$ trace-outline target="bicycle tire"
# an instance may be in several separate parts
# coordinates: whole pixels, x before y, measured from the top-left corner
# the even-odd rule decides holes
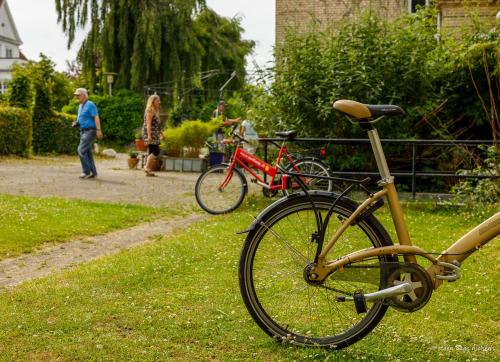
[[[221,164],[213,167],[204,172],[198,179],[195,186],[195,198],[200,207],[207,212],[214,215],[228,213],[238,208],[243,201],[248,189],[246,179],[240,170],[236,168],[233,169],[231,178],[228,184],[222,189],[218,188],[226,177],[229,170],[229,165]]]
[[[311,241],[311,233],[317,229],[311,202],[311,198],[323,217],[337,196],[323,192],[312,192],[310,196],[297,194],[277,201],[264,210],[254,222],[244,244],[239,263],[239,286],[246,307],[254,320],[264,332],[282,343],[290,343],[306,346],[317,346],[335,349],[343,348],[361,339],[377,325],[385,314],[388,306],[382,302],[368,303],[368,312],[358,316],[353,302],[339,302],[335,300],[335,292],[307,283],[303,276],[304,268],[314,259],[316,244]],[[392,245],[392,241],[384,228],[373,215],[369,215],[350,227],[329,253],[329,260],[369,246],[378,247]],[[374,272],[359,267],[360,275],[355,281],[356,268],[351,268],[347,276],[335,272],[326,279],[325,283],[329,288],[344,289],[354,293],[361,286],[364,293],[378,290],[386,285],[387,273],[380,267]],[[337,228],[333,226],[338,217],[345,220],[354,210],[357,204],[344,197],[338,202],[330,219],[324,243]],[[395,261],[393,257],[381,256],[378,261]],[[375,283],[367,289],[369,283]]]
[[[300,173],[322,176],[331,176],[328,166],[321,161],[313,157],[304,157],[294,162]],[[305,178],[305,182],[309,189],[310,190],[318,190],[322,191],[333,192],[333,180],[329,180],[316,178]],[[283,194],[286,196],[290,194],[303,191],[297,184],[297,182],[293,176],[290,181],[297,186],[283,190]],[[297,172],[291,163],[284,170],[291,172]]]

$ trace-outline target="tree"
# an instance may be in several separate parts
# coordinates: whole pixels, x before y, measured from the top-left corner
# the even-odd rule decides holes
[[[58,111],[72,99],[73,85],[69,78],[65,74],[58,72],[54,69],[55,65],[51,59],[41,53],[39,62],[30,61],[26,64],[20,65],[15,65],[12,70],[13,74],[13,81],[9,85],[9,98],[10,104],[28,108],[32,106],[33,97],[35,97],[36,89],[41,87],[47,89],[50,99],[50,108]]]
[[[14,107],[18,107],[28,109],[31,107],[32,97],[31,87],[31,83],[28,76],[20,72],[14,72],[13,80],[10,84],[10,89],[8,95],[9,100],[9,104]]]
[[[244,57],[252,50],[253,42],[242,40],[240,36],[241,30],[238,19],[224,19],[207,8],[204,0],[123,0],[119,1],[105,0],[99,1],[77,0],[55,0],[59,21],[68,38],[68,47],[74,40],[76,29],[90,26],[89,31],[78,53],[78,58],[82,65],[82,73],[88,81],[91,89],[98,87],[103,80],[103,72],[117,72],[115,87],[141,90],[143,85],[171,81],[171,93],[179,95],[187,87],[199,82],[200,73],[208,67],[216,66],[244,72]],[[220,51],[213,62],[208,59],[207,54],[213,55],[211,49]]]

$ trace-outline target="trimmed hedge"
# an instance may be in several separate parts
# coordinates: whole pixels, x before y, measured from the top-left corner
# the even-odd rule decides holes
[[[51,116],[35,125],[36,129],[35,130],[38,136],[33,141],[33,150],[37,153],[75,154],[79,143],[79,130],[71,127],[72,122],[77,119],[74,115],[56,112]]]
[[[23,109],[12,107],[0,107],[0,155],[6,155],[13,154],[27,157],[31,153],[32,133],[32,118],[30,113]]]
[[[53,137],[50,141],[50,145],[52,146],[52,152],[64,154],[76,154],[78,145],[80,140],[80,135],[79,130],[71,127],[72,122],[76,120],[75,116],[69,114],[61,113],[56,112],[54,116],[51,121],[54,125],[54,130]]]

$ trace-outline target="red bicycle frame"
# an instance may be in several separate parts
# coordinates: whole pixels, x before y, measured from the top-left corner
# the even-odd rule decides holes
[[[275,176],[278,172],[278,168],[284,155],[288,161],[293,167],[296,172],[300,172],[293,161],[293,158],[288,153],[285,146],[283,144],[280,148],[277,158],[275,162],[275,166],[270,165],[256,156],[246,151],[242,148],[238,146],[232,157],[227,177],[221,184],[220,188],[224,188],[232,178],[233,170],[236,164],[248,171],[256,179],[256,183],[263,187],[272,190],[282,190],[288,188],[285,179],[288,176],[284,175],[283,176],[278,184],[274,183]],[[252,168],[259,170],[270,177],[268,185]]]

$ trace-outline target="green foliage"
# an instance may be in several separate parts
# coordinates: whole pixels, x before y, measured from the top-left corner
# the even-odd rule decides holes
[[[450,38],[436,39],[436,12],[431,8],[389,22],[376,17],[371,13],[365,15],[358,23],[335,24],[335,32],[311,32],[301,35],[290,32],[283,46],[277,49],[276,80],[271,89],[274,100],[270,105],[277,113],[277,122],[273,122],[273,128],[295,127],[301,135],[313,136],[350,137],[364,135],[358,128],[348,123],[343,117],[332,110],[332,103],[339,99],[352,99],[369,104],[399,104],[406,112],[405,117],[384,119],[378,126],[383,138],[495,138],[498,133],[498,100],[500,39],[498,30],[473,35],[461,40]]]
[[[500,186],[499,179],[479,178],[474,178],[470,179],[466,179],[462,181],[451,190],[457,195],[457,200],[461,201],[465,200],[468,204],[497,203],[500,201]],[[484,161],[473,170],[463,170],[458,173],[460,174],[470,176],[500,176],[500,149],[496,146],[488,146],[482,145],[478,147],[485,152],[485,156]]]
[[[76,148],[75,143],[75,130],[71,129],[70,116],[58,114],[53,109],[59,109],[70,100],[72,92],[70,82],[61,74],[55,71],[53,62],[41,53],[39,62],[30,62],[22,66],[15,66],[13,72],[13,80],[9,94],[9,100],[11,104],[17,104],[25,108],[31,108],[31,100],[34,93],[34,102],[32,108],[32,122],[29,129],[30,135],[30,143],[32,133],[32,148],[35,153],[74,153]]]
[[[276,99],[278,113],[280,118],[276,128],[293,127],[303,136],[313,136],[350,137],[360,135],[358,128],[351,126],[344,118],[332,110],[332,103],[338,99],[353,99],[366,103],[394,103],[402,105],[409,115],[403,119],[388,119],[380,124],[382,134],[389,139],[407,136],[419,114],[413,110],[425,104],[427,96],[432,90],[427,62],[433,51],[439,47],[434,37],[435,27],[433,15],[421,12],[418,16],[404,17],[392,23],[387,22],[370,14],[364,15],[360,22],[340,24],[335,33],[325,32],[311,32],[304,35],[288,34],[285,46],[279,49],[277,54],[276,81],[271,90]]]
[[[210,137],[221,125],[221,121],[218,119],[214,119],[209,122],[204,122],[199,120],[185,121],[179,127],[169,128],[164,131],[164,139],[161,144],[161,147],[167,155],[174,157],[198,157],[200,149],[203,147],[208,137]]]
[[[49,142],[52,138],[54,129],[51,120],[53,113],[51,107],[50,95],[47,89],[40,84],[35,84],[35,100],[33,110],[33,149],[35,153],[45,153],[53,151],[50,147]]]
[[[32,99],[31,85],[29,77],[21,72],[14,72],[12,81],[9,85],[10,87],[8,95],[9,104],[14,107],[18,107],[28,109],[31,107]]]
[[[135,129],[143,124],[144,103],[142,97],[135,93],[128,91],[118,91],[113,97],[105,96],[93,96],[92,99],[95,103],[98,109],[100,118],[102,122],[103,131],[107,140],[123,145],[131,142],[134,136]]]
[[[34,81],[34,87],[35,97],[33,109],[33,149],[35,153],[46,153],[52,151],[49,142],[53,138],[54,125],[51,120],[53,114],[51,94],[52,86],[51,79],[52,71],[51,66],[46,59],[37,64],[38,72]]]
[[[176,101],[176,96],[201,84],[200,72],[214,68],[235,70],[244,75],[244,59],[255,43],[241,39],[242,30],[237,19],[227,19],[219,16],[205,6],[205,0],[186,0],[138,1],[134,0],[114,1],[109,0],[99,1],[74,0],[70,1],[55,0],[59,21],[68,37],[68,45],[72,44],[76,28],[89,26],[90,30],[79,51],[78,58],[82,65],[82,74],[90,83],[90,90],[103,85],[105,81],[104,72],[118,72],[115,84],[116,88],[124,88],[139,91],[145,84],[171,83],[171,103]],[[188,95],[187,103],[191,103]]]
[[[40,62],[30,61],[25,65],[13,65],[13,81],[9,85],[9,98],[15,97],[15,100],[22,99],[25,104],[28,104],[28,108],[32,106],[32,101],[35,96],[35,89],[37,85],[42,88],[46,89],[49,94],[51,105],[55,110],[59,110],[71,100],[74,88],[71,81],[65,74],[58,72],[54,69],[55,65],[46,55],[40,53]],[[17,80],[17,77],[25,84],[20,89]],[[28,88],[24,94],[26,85]],[[18,87],[17,91],[12,87]],[[27,78],[27,82],[23,80]]]
[[[44,154],[48,153],[67,154],[75,154],[79,141],[79,134],[78,129],[71,128],[71,123],[76,120],[76,117],[72,115],[55,112],[41,121],[39,121],[35,130],[36,137],[33,141],[33,148],[36,153]]]
[[[65,154],[74,154],[76,150],[79,143],[79,134],[78,130],[71,127],[72,122],[73,122],[77,119],[72,115],[61,113],[56,112],[50,121],[53,125],[53,139],[49,141],[50,148],[51,148],[50,152],[60,153]]]
[[[183,150],[184,144],[182,140],[182,130],[181,126],[173,128],[169,128],[164,131],[164,138],[161,143],[161,147],[165,152],[166,155],[173,157],[179,157],[183,155]]]
[[[23,156],[29,156],[31,152],[32,138],[32,123],[31,114],[27,111],[23,109],[10,107],[0,107],[0,155],[8,155],[13,154]]]
[[[52,87],[51,92],[52,96],[52,103],[54,110],[59,111],[73,99],[73,93],[75,89],[73,83],[69,80],[65,74],[55,71],[54,71],[52,75]]]
[[[382,138],[439,139],[494,139],[499,136],[498,99],[500,80],[500,42],[499,29],[486,32],[476,31],[469,35],[465,34],[459,39],[444,37],[438,41],[436,34],[436,10],[430,8],[389,22],[376,17],[372,13],[364,15],[358,22],[336,24],[333,31],[313,31],[303,34],[289,33],[284,44],[276,50],[275,82],[271,86],[271,97],[262,100],[259,114],[267,117],[256,117],[261,129],[281,130],[295,128],[300,136],[343,138],[366,138],[366,133],[332,109],[333,102],[339,99],[350,99],[369,104],[399,104],[406,112],[405,116],[385,118],[377,126]],[[352,147],[338,147],[332,160],[331,167],[338,170],[372,170],[376,167],[369,149],[352,151]],[[451,160],[456,167],[465,167],[470,161],[470,157],[459,159],[455,152],[418,148],[419,167],[430,170],[447,169]],[[394,169],[410,169],[411,150],[401,150],[389,160]]]

